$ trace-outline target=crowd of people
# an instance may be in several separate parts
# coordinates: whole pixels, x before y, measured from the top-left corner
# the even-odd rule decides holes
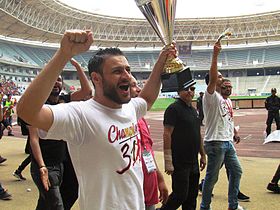
[[[148,125],[144,117],[155,101],[159,93],[164,66],[168,57],[177,57],[177,50],[175,44],[161,51],[152,71],[143,88],[139,87],[136,80],[132,75],[129,64],[123,52],[118,48],[107,48],[98,50],[91,58],[88,65],[89,75],[95,91],[93,96],[86,76],[82,68],[72,57],[88,50],[93,41],[92,31],[70,30],[63,35],[60,47],[50,61],[33,81],[17,103],[16,109],[23,136],[27,135],[26,153],[31,153],[12,174],[22,180],[26,179],[21,173],[31,161],[31,176],[39,192],[36,210],[59,210],[70,209],[79,197],[80,209],[113,209],[156,210],[156,204],[162,203],[160,210],[176,209],[182,206],[182,210],[195,210],[197,206],[197,198],[199,190],[200,171],[206,169],[206,176],[202,185],[202,200],[200,206],[200,210],[210,210],[213,190],[219,176],[220,168],[225,165],[228,176],[228,210],[240,210],[245,209],[239,204],[240,184],[242,168],[237,156],[234,144],[240,142],[238,130],[234,127],[232,102],[229,98],[232,88],[231,81],[223,77],[217,66],[221,45],[219,41],[215,43],[210,71],[206,79],[207,88],[198,100],[198,112],[192,105],[195,89],[194,85],[177,87],[179,98],[165,110],[163,123],[164,167],[165,173],[172,177],[172,192],[169,193],[162,173],[159,169],[154,157],[153,144]],[[82,88],[67,95],[60,95],[63,86],[62,71],[68,60],[76,68]],[[1,109],[1,117],[12,123],[11,117],[14,104],[8,97]],[[279,167],[266,189],[279,193]],[[0,184],[0,199],[10,199],[11,195]],[[201,136],[201,126],[205,126],[205,136]],[[8,135],[12,133],[12,125],[3,127],[8,128]]]

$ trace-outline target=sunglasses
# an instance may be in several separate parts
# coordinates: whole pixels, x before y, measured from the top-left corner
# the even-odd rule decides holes
[[[221,86],[222,89],[232,89],[232,86]]]
[[[195,91],[195,87],[192,86],[187,88],[186,87],[185,91]]]

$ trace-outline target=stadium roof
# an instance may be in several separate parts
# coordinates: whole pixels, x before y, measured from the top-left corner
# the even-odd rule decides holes
[[[63,3],[57,0],[0,0],[0,16],[1,20],[0,29],[0,34],[7,37],[20,38],[26,40],[57,43],[66,29],[92,29],[95,41],[94,44],[98,46],[143,47],[162,46],[160,40],[145,19],[115,17],[91,13],[74,8]],[[174,39],[179,43],[191,42],[195,45],[206,45],[214,42],[221,32],[228,28],[232,28],[234,36],[230,39],[229,44],[235,44],[261,42],[280,41],[280,10],[276,11],[257,14],[229,17],[197,18],[188,18],[177,19],[175,25]],[[225,5],[228,2],[224,1]]]
[[[274,11],[280,8],[280,1],[272,0],[236,0],[228,2],[224,0],[196,0],[192,1],[182,0],[171,0],[177,2],[176,13],[176,19],[181,18],[194,18],[217,17],[221,17],[238,16],[245,15],[268,12]],[[135,0],[79,0],[60,0],[60,1],[73,7],[82,10],[104,15],[121,17],[134,18],[144,18],[143,14],[139,10],[136,5]]]

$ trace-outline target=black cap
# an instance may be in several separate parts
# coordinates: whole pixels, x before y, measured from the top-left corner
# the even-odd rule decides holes
[[[161,91],[164,92],[176,92],[187,89],[188,87],[192,86],[197,83],[192,79],[192,76],[189,68],[187,68],[183,70],[175,73],[169,74],[164,74],[161,76],[162,82],[162,87]]]

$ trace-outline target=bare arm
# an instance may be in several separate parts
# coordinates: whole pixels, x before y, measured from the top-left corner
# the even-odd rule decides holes
[[[139,95],[139,97],[141,97],[145,100],[146,100],[148,106],[148,110],[151,108],[154,102],[157,98],[159,93],[161,83],[160,76],[162,74],[165,63],[168,56],[176,56],[177,51],[175,47],[176,46],[174,46],[169,49],[163,49],[160,54],[158,59],[153,69],[153,70],[148,79],[147,82],[142,90]]]
[[[29,131],[30,139],[30,144],[32,152],[32,154],[38,165],[40,173],[41,180],[44,187],[46,191],[48,191],[50,186],[50,183],[48,177],[48,170],[45,165],[42,155],[41,150],[39,143],[39,138],[37,132],[37,128],[30,126],[28,127]]]
[[[236,144],[240,143],[240,139],[241,140],[237,129],[234,127],[234,138],[233,136],[234,141]]]
[[[155,162],[157,169],[156,168],[158,184],[158,189],[160,193],[159,198],[159,199],[164,205],[167,201],[168,197],[168,189],[165,183],[163,175],[159,169],[157,164],[155,160]]]
[[[80,65],[76,60],[72,58],[70,61],[72,65],[76,68],[78,77],[79,77],[80,82],[81,86],[81,89],[71,94],[71,101],[77,101],[84,100],[88,99],[92,97],[92,91],[88,80],[86,75],[84,71]]]
[[[216,85],[218,77],[218,67],[217,69],[218,56],[221,49],[221,45],[220,42],[216,42],[214,46],[214,50],[213,51],[211,67],[209,73],[209,83],[207,88],[207,92],[211,94],[213,94],[216,89]]]
[[[203,143],[203,139],[201,136],[200,141],[200,150],[199,152],[201,157],[200,160],[200,169],[201,171],[204,170],[204,169],[206,165],[206,156]]]
[[[61,43],[60,49],[56,53],[50,61],[43,69],[40,73],[33,81],[27,89],[21,98],[17,105],[17,112],[18,116],[28,123],[38,128],[48,131],[51,126],[53,122],[53,115],[50,109],[43,106],[50,94],[54,84],[66,64],[73,56],[88,50],[93,40],[91,31],[71,30],[73,31],[66,31],[62,38]]]
[[[174,128],[173,126],[166,126],[165,124],[164,129],[163,139],[164,141],[164,154],[165,168],[165,172],[169,175],[171,175],[173,173],[174,169],[172,161],[171,141],[171,136],[173,132]]]

